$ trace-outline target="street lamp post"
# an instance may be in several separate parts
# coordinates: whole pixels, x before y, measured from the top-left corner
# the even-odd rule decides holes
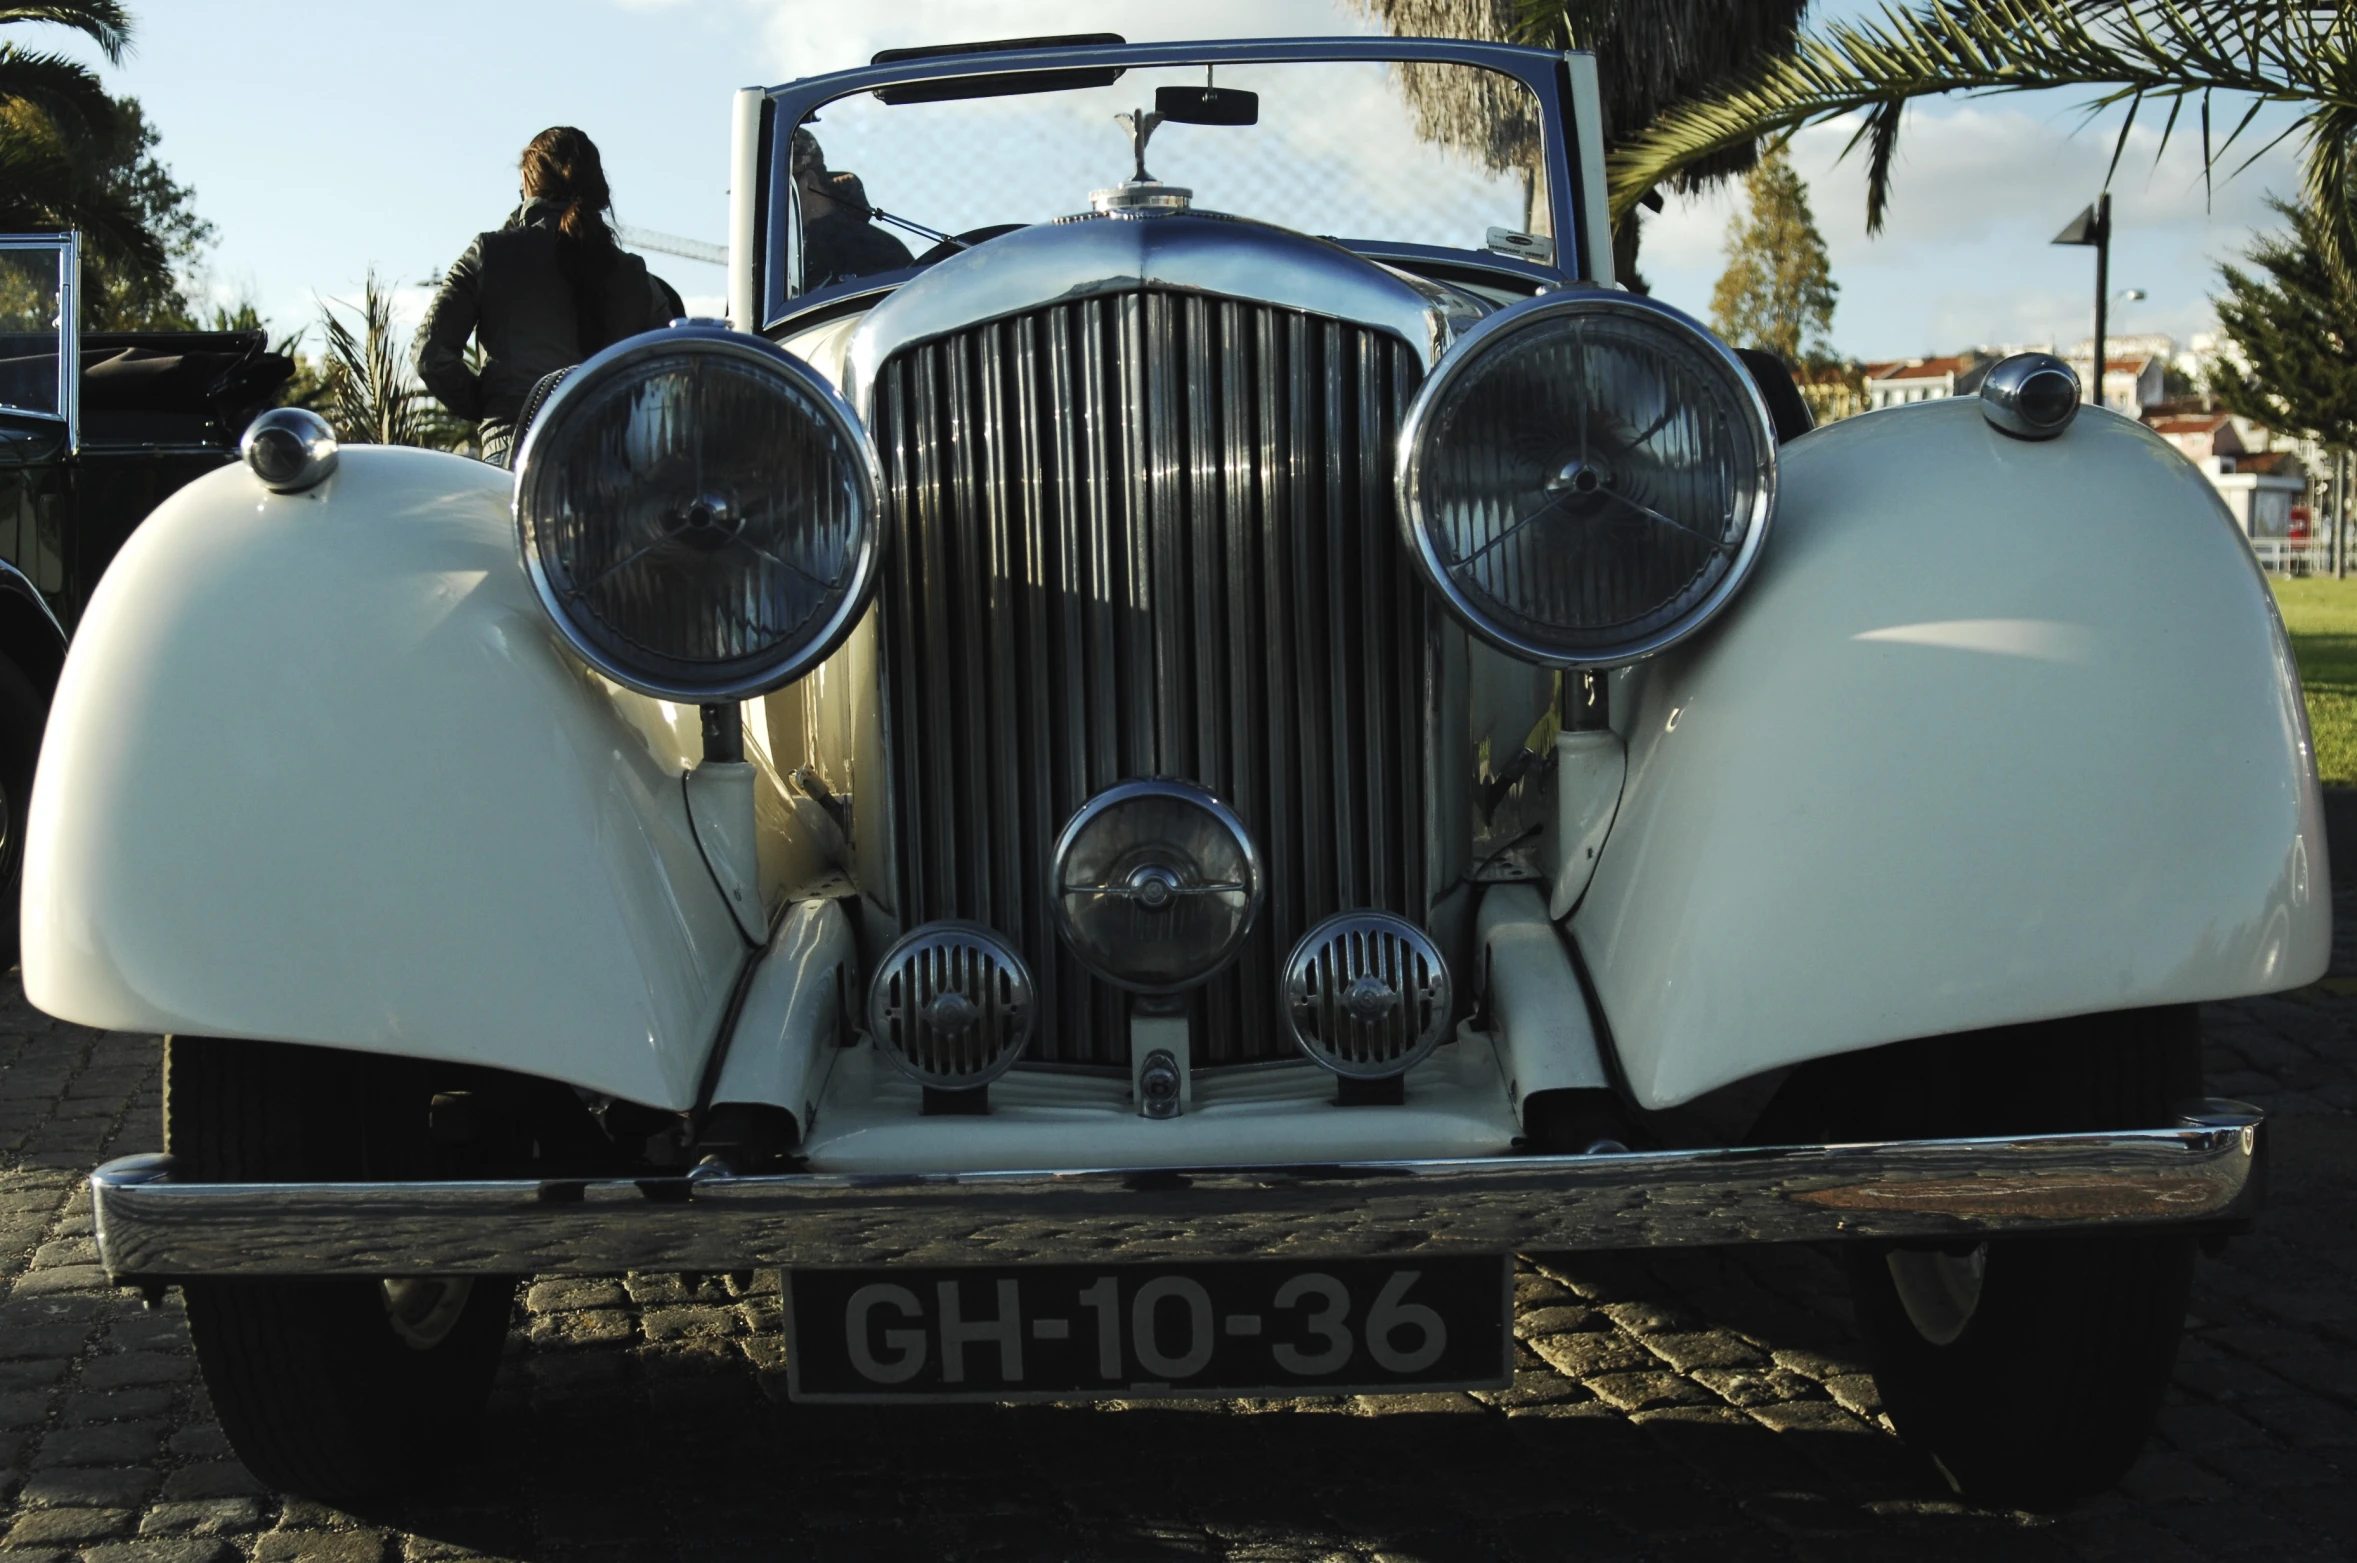
[[[2106,333],[2108,297],[2108,249],[2111,232],[2110,197],[2106,190],[2054,238],[2053,244],[2094,247],[2096,254],[2095,304],[2092,372],[2089,399],[2099,406],[2104,404],[2103,385],[2106,373]]]

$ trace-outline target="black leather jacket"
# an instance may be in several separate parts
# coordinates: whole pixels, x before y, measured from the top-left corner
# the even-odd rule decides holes
[[[611,342],[662,325],[684,311],[669,286],[650,274],[642,257],[624,252],[604,275],[601,300],[602,340],[584,341],[575,290],[558,262],[557,204],[537,199],[522,206],[502,229],[481,234],[451,269],[428,310],[414,349],[414,367],[426,387],[455,415],[480,420],[486,457],[501,456],[526,396],[542,375],[580,362]],[[484,364],[479,374],[467,366],[464,353],[470,335],[480,340]]]

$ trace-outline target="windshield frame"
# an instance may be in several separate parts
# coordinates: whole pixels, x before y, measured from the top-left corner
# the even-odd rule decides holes
[[[1289,38],[1075,46],[942,55],[832,73],[738,94],[735,186],[753,193],[753,200],[731,202],[731,315],[743,329],[756,316],[762,331],[780,325],[811,301],[793,282],[799,271],[799,190],[790,175],[790,136],[811,114],[837,99],[892,87],[962,77],[1035,74],[1051,69],[1350,62],[1462,64],[1492,70],[1518,82],[1535,96],[1546,171],[1546,194],[1556,233],[1557,262],[1531,268],[1561,282],[1606,276],[1591,254],[1589,196],[1600,204],[1602,192],[1583,190],[1581,159],[1574,156],[1575,104],[1570,65],[1580,56],[1515,45],[1385,37]],[[1451,251],[1488,262],[1498,259],[1487,252]]]
[[[80,333],[78,317],[81,291],[80,235],[78,229],[59,232],[0,232],[0,253],[53,253],[58,268],[57,381],[55,409],[23,408],[0,403],[0,415],[62,426],[64,454],[71,456],[79,451]]]

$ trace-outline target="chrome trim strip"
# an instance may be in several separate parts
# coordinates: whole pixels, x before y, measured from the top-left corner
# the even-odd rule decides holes
[[[1195,1261],[1282,1253],[1290,1257],[1631,1248],[1859,1239],[1934,1239],[2234,1223],[2254,1215],[2263,1191],[2263,1114],[2241,1103],[2209,1101],[2175,1128],[2027,1137],[1605,1155],[1206,1169],[1100,1170],[886,1176],[811,1175],[389,1184],[212,1185],[175,1182],[168,1157],[127,1157],[92,1175],[96,1243],[109,1276],[121,1284],[210,1276],[558,1274],[727,1270],[755,1266]]]
[[[756,332],[755,279],[758,268],[754,247],[758,238],[758,187],[761,146],[761,120],[766,98],[759,88],[742,88],[734,96],[731,118],[731,182],[729,194],[729,243],[727,273],[728,320],[739,331]]]
[[[1561,252],[1568,235],[1583,252],[1590,242],[1571,179],[1562,53],[1513,45],[1376,36],[1168,42],[941,56],[800,79],[768,90],[773,109],[767,232],[763,237],[761,274],[753,280],[761,300],[764,330],[791,313],[799,259],[794,186],[785,144],[807,117],[838,99],[891,86],[953,77],[1026,73],[1065,68],[1267,64],[1297,62],[1457,63],[1490,69],[1515,79],[1532,92],[1545,145],[1549,210]],[[1583,256],[1560,259],[1560,276],[1584,273]]]
[[[1428,369],[1448,344],[1455,324],[1428,293],[1431,284],[1402,277],[1335,244],[1257,222],[1199,213],[1140,219],[1102,218],[1067,224],[1041,224],[1002,236],[922,271],[875,307],[860,324],[846,353],[842,394],[874,423],[873,390],[883,364],[914,345],[1054,305],[1158,291],[1262,304],[1379,329],[1406,342]]]
[[[1558,234],[1570,226],[1587,235],[1607,235],[1610,231],[1608,185],[1601,114],[1601,91],[1596,60],[1592,53],[1570,52],[1562,57],[1571,82],[1576,144],[1572,152],[1578,157],[1578,184],[1581,206],[1577,224],[1558,219],[1555,224]],[[1615,286],[1615,258],[1609,241],[1583,245],[1579,278],[1596,285]]]

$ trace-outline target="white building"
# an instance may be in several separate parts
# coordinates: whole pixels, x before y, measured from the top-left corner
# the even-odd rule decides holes
[[[2018,351],[2053,352],[2049,344],[2014,344],[1996,348],[1975,348],[1950,356],[1872,362],[1863,366],[1868,410],[1976,392],[1991,366]],[[2132,418],[2165,400],[2165,373],[2176,344],[2165,335],[2107,340],[2102,404]],[[2092,378],[2092,341],[2079,343],[2075,356],[2067,359],[2085,387]]]
[[[2141,418],[2147,409],[2158,405],[2166,399],[2165,387],[2166,355],[2120,352],[2107,342],[2102,391],[2102,405],[2133,418]],[[2067,360],[2085,387],[2092,378],[2091,346],[2087,352],[2075,354]]]
[[[1973,372],[1986,366],[1974,352],[1953,356],[1867,363],[1863,368],[1867,408],[1872,410],[1960,394],[1976,388],[1981,377]]]
[[[2253,449],[2246,443],[2237,420],[2223,411],[2163,414],[2146,420],[2154,431],[2201,468],[2247,535],[2254,538],[2284,538],[2291,534],[2294,507],[2300,504],[2307,487],[2306,473],[2294,451]]]

